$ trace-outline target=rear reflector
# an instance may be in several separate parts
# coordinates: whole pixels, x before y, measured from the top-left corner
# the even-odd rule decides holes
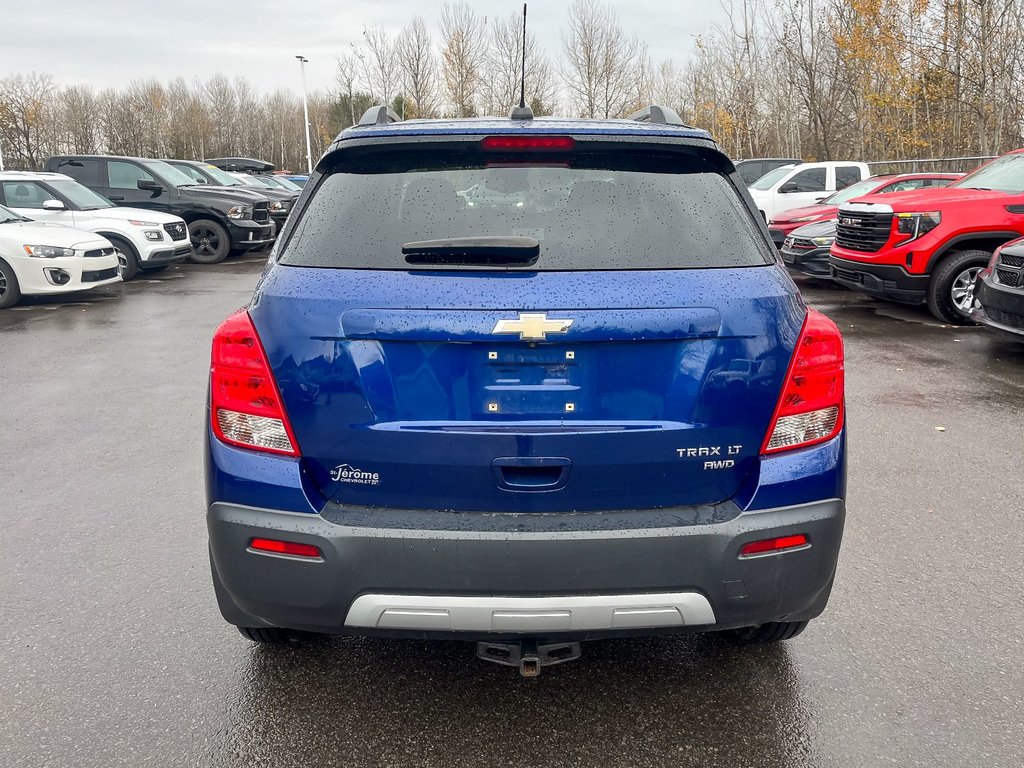
[[[842,428],[844,417],[844,355],[842,338],[837,326],[828,317],[810,308],[797,342],[776,410],[760,453],[766,454],[806,447],[829,440],[837,435]]]
[[[261,538],[254,538],[250,543],[249,548],[257,551],[301,557],[316,558],[322,558],[321,552],[318,547],[308,544]]]
[[[217,330],[213,340],[210,385],[211,426],[217,438],[227,443],[261,451],[294,456],[298,455],[297,444],[283,409],[282,402],[258,336],[247,312],[243,310],[226,319]]]
[[[482,139],[481,146],[483,150],[553,151],[559,150],[564,151],[573,149],[575,145],[574,139],[567,136],[489,136]]]
[[[741,547],[740,556],[745,557],[782,551],[808,546],[808,537],[803,534],[798,534],[747,543]]]

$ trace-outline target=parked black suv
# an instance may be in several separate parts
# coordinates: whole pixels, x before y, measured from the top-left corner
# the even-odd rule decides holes
[[[270,188],[260,185],[249,184],[206,162],[174,159],[164,159],[165,162],[189,176],[197,183],[203,185],[217,185],[241,189],[264,195],[270,199],[269,212],[279,231],[283,226],[291,209],[300,193],[283,189]]]
[[[180,216],[187,222],[194,251],[192,260],[201,263],[218,263],[232,251],[241,252],[262,248],[273,242],[276,229],[270,218],[270,201],[266,195],[238,188],[197,184],[194,179],[162,161],[131,157],[94,155],[63,155],[48,158],[45,170],[63,173],[120,205],[164,211]]]
[[[825,280],[831,280],[829,259],[831,246],[836,240],[836,219],[814,222],[798,228],[785,237],[781,251],[782,259],[791,273],[796,273]]]
[[[996,250],[987,268],[978,275],[974,289],[975,308],[971,316],[972,319],[1010,338],[1024,342],[1024,237],[1006,244]]]

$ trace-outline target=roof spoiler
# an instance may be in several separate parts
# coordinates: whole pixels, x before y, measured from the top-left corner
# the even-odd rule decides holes
[[[380,125],[384,125],[392,123],[402,122],[402,118],[393,110],[385,105],[377,105],[366,110],[358,122],[357,126]]]
[[[683,122],[679,114],[671,108],[659,105],[651,105],[630,115],[627,119],[638,122],[678,126],[690,128],[692,127]]]

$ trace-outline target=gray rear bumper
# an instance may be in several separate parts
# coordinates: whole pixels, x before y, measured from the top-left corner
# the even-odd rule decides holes
[[[820,614],[827,602],[836,567],[845,514],[844,501],[835,499],[811,504],[740,514],[722,522],[663,526],[664,511],[628,513],[636,524],[628,528],[580,525],[583,517],[608,518],[605,513],[576,514],[567,526],[563,516],[486,515],[474,526],[473,515],[422,511],[380,515],[381,526],[367,523],[374,515],[353,515],[355,525],[345,524],[343,515],[306,515],[216,503],[207,512],[217,600],[227,621],[243,626],[278,626],[322,632],[495,640],[525,636],[586,638],[647,632],[721,629],[782,620],[808,620]],[[313,562],[253,552],[247,547],[253,537],[278,538],[317,545],[323,553],[323,560]],[[801,532],[809,536],[810,547],[772,555],[739,558],[744,542]],[[660,524],[654,528],[644,523],[648,514]]]

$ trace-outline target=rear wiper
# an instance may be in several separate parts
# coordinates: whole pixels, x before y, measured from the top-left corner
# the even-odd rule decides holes
[[[407,243],[402,246],[402,252],[407,263],[413,264],[466,265],[518,265],[529,266],[537,261],[540,251],[540,242],[534,238],[511,236],[484,236],[482,237],[459,237]]]

